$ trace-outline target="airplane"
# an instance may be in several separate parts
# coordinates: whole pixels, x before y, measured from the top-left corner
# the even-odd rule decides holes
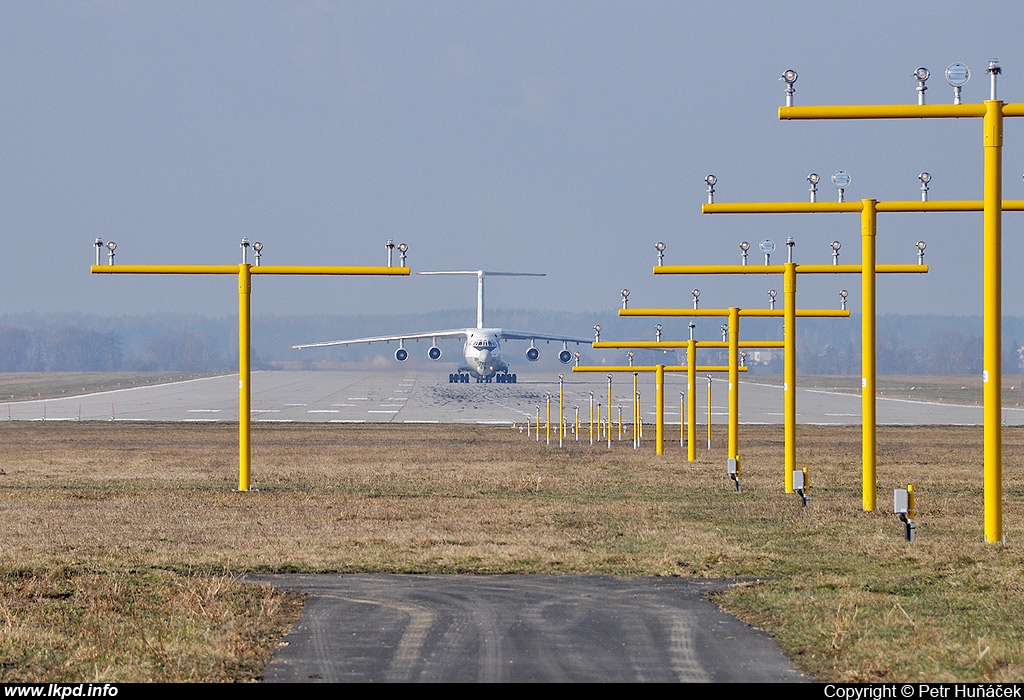
[[[416,273],[420,275],[473,275],[477,277],[477,322],[475,328],[450,329],[402,335],[380,336],[297,345],[291,347],[297,349],[366,343],[398,341],[399,346],[394,354],[396,361],[403,362],[408,359],[408,351],[404,346],[404,341],[430,338],[433,342],[426,355],[437,362],[443,355],[436,342],[440,338],[464,338],[463,362],[459,364],[456,372],[449,374],[449,383],[469,383],[471,375],[479,383],[495,381],[499,383],[517,383],[517,375],[509,371],[509,365],[502,355],[501,340],[530,340],[530,346],[526,351],[526,359],[532,362],[539,360],[540,352],[535,343],[539,340],[563,342],[558,358],[564,365],[572,361],[573,355],[567,348],[568,342],[592,344],[592,339],[505,329],[484,327],[484,280],[486,276],[546,276],[542,273],[499,272],[480,270],[464,270],[459,271],[426,271]]]

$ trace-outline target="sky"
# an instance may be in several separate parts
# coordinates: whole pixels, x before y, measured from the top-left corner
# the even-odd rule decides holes
[[[822,174],[819,202],[837,198],[828,176],[841,168],[853,175],[846,199],[919,200],[919,172],[931,172],[930,199],[978,199],[983,194],[981,120],[779,122],[784,69],[798,70],[795,105],[917,103],[915,68],[929,67],[928,102],[953,102],[942,72],[955,61],[972,69],[963,102],[989,99],[988,61],[999,59],[998,98],[1024,102],[1024,45],[1017,2],[751,2],[459,1],[269,1],[1,0],[0,8],[0,206],[0,235],[8,260],[0,277],[0,312],[84,312],[117,315],[173,311],[225,317],[237,314],[237,286],[233,277],[90,275],[94,239],[115,240],[117,264],[236,264],[241,237],[264,243],[264,265],[385,265],[387,239],[407,243],[412,270],[477,269],[546,273],[546,277],[492,279],[486,291],[490,307],[616,314],[622,288],[629,288],[632,307],[691,306],[690,289],[700,287],[702,307],[764,307],[775,278],[654,276],[655,242],[666,242],[665,264],[738,264],[740,242],[794,237],[796,262],[830,263],[833,239],[843,242],[840,262],[859,263],[858,215],[701,215],[707,173],[717,175],[716,201],[806,201],[808,172]],[[981,214],[881,214],[878,227],[878,263],[915,263],[917,239],[927,240],[928,275],[888,276],[878,281],[879,313],[977,315],[982,313]],[[467,324],[474,323],[475,283],[470,277],[260,277],[253,280],[253,314],[410,314],[465,307]],[[1007,213],[1003,224],[1004,314],[1024,316],[1024,214]],[[1005,120],[1003,198],[1024,200],[1024,119]],[[859,280],[830,276],[797,283],[801,307],[837,308],[840,288],[850,289],[850,310],[859,310]]]

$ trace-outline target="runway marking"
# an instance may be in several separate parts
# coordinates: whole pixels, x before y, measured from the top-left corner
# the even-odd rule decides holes
[[[285,403],[284,406],[289,407],[303,407],[309,405],[306,403]]]
[[[365,401],[370,399],[367,397],[349,397],[345,400],[352,401]]]
[[[355,407],[355,404],[332,404],[332,406],[337,407]]]
[[[333,414],[340,413],[340,411],[332,409],[311,409],[306,412],[312,414],[327,413],[331,413]]]
[[[285,423],[291,423],[295,421],[289,419],[260,419],[256,422]]]
[[[329,423],[366,423],[366,420],[358,419],[332,419]]]
[[[369,410],[366,412],[371,413],[392,414],[396,414],[400,411],[394,410]]]
[[[436,424],[440,422],[436,420],[404,420],[403,423],[410,424]]]
[[[403,408],[405,404],[380,404],[381,407],[394,407]]]
[[[192,418],[186,419],[182,422],[219,422],[218,419],[212,418]]]
[[[219,413],[221,409],[190,409],[186,412],[191,413]]]

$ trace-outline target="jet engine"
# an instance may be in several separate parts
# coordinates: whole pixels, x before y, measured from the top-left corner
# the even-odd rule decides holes
[[[531,345],[532,346],[526,350],[526,356],[529,361],[534,362],[538,360],[540,355],[539,351],[536,347]]]
[[[440,348],[435,345],[430,347],[428,351],[428,357],[432,360],[438,360],[442,357],[442,352]]]
[[[399,347],[395,352],[395,359],[400,362],[403,362],[407,360],[409,355],[408,351],[404,348]]]
[[[571,362],[572,358],[572,353],[566,349],[559,352],[558,359],[563,364],[567,364]]]

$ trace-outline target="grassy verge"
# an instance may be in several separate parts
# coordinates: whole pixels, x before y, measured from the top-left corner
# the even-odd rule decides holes
[[[610,450],[571,440],[562,451],[507,428],[467,426],[266,425],[253,434],[255,493],[236,494],[237,437],[234,425],[1,423],[0,428],[0,512],[6,532],[0,544],[0,680],[240,680],[258,677],[276,636],[295,618],[298,602],[289,595],[237,583],[233,576],[250,571],[492,573],[595,573],[625,575],[744,577],[757,581],[716,594],[716,602],[772,634],[803,670],[823,681],[1004,681],[1024,678],[1024,570],[1022,566],[1024,429],[1004,432],[1005,545],[983,544],[980,428],[879,429],[879,511],[861,510],[859,427],[799,427],[798,460],[810,469],[813,487],[809,508],[782,492],[782,429],[774,426],[742,427],[743,490],[737,493],[725,474],[724,433],[691,464],[675,442],[658,458],[649,439],[641,451],[619,442]],[[906,544],[899,520],[891,514],[891,488],[913,483],[919,498],[918,540]]]

